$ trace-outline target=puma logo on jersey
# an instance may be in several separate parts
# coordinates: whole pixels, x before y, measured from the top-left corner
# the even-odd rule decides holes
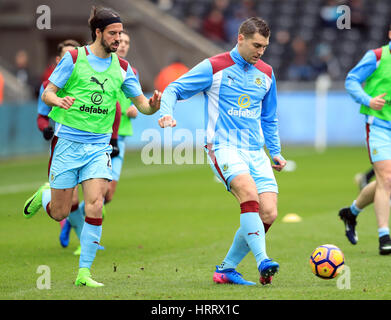
[[[255,232],[248,233],[248,235],[252,235],[253,234],[259,236],[259,230]]]
[[[235,82],[235,78],[229,75],[226,77],[230,80],[228,80],[228,85],[231,86],[232,82]]]
[[[105,92],[104,88],[104,84],[107,80],[106,78],[103,82],[102,84],[98,79],[93,76],[92,76],[90,80],[92,82],[94,82],[98,84],[102,89],[103,93]]]

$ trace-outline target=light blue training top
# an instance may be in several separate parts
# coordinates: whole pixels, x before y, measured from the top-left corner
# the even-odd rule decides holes
[[[266,144],[271,157],[280,156],[281,148],[278,128],[277,109],[277,93],[275,76],[271,66],[260,60],[254,65],[249,63],[240,55],[237,46],[232,50],[204,60],[178,79],[170,84],[165,90],[162,96],[160,112],[161,116],[173,114],[173,109],[177,101],[189,98],[199,92],[203,92],[205,99],[205,118],[206,144],[213,148],[224,146],[242,148],[250,150],[259,150]]]

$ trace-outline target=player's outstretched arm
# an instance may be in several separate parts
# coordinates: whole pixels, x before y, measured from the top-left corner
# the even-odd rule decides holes
[[[69,109],[71,107],[75,100],[75,98],[67,96],[63,98],[58,97],[56,93],[58,92],[59,88],[52,83],[50,81],[49,83],[42,94],[41,98],[44,103],[49,106],[57,106],[65,109]]]
[[[156,90],[155,89],[153,96],[149,99],[146,98],[143,94],[135,97],[130,98],[132,102],[140,112],[144,114],[149,115],[153,114],[160,109],[161,97],[162,93]]]

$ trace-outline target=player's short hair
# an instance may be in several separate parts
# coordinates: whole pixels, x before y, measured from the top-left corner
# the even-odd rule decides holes
[[[63,41],[57,45],[57,54],[60,56],[64,47],[72,46],[72,47],[76,48],[81,46],[81,44],[75,40],[71,39],[68,39]]]
[[[88,24],[91,30],[92,41],[96,41],[96,29],[98,28],[103,32],[106,26],[112,23],[114,23],[121,22],[119,14],[117,12],[110,8],[100,7],[93,6],[91,10],[90,17],[88,21]]]
[[[270,29],[266,21],[261,18],[257,17],[251,17],[246,20],[240,25],[239,30],[239,34],[243,34],[246,38],[252,37],[255,33],[258,33],[266,38],[270,37]]]

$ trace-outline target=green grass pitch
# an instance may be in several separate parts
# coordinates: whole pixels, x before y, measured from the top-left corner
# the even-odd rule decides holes
[[[103,288],[96,289],[75,287],[74,283],[79,259],[71,254],[78,244],[76,237],[72,230],[70,245],[65,249],[60,246],[58,239],[60,226],[42,210],[34,218],[27,220],[21,215],[24,202],[45,179],[47,170],[47,156],[36,156],[25,159],[1,160],[0,165],[0,299],[71,299],[188,300],[231,300],[308,299],[312,300],[369,299],[389,299],[391,292],[389,276],[390,256],[379,256],[376,221],[372,205],[361,213],[358,219],[359,242],[355,247],[345,239],[343,224],[337,217],[338,209],[347,205],[356,197],[358,189],[353,180],[354,174],[368,169],[369,163],[365,147],[328,148],[325,153],[318,154],[312,148],[286,147],[283,152],[285,157],[296,162],[296,171],[276,173],[279,186],[279,217],[267,234],[267,254],[280,263],[280,270],[270,286],[263,287],[258,281],[259,277],[254,257],[251,252],[237,268],[247,279],[257,282],[257,286],[249,287],[213,284],[212,277],[215,266],[221,262],[230,246],[239,224],[239,207],[232,195],[225,191],[223,185],[214,181],[213,174],[208,165],[142,165],[139,152],[127,152],[120,182],[113,201],[108,205],[101,242],[105,247],[105,251],[98,251],[92,270],[94,279],[105,284]],[[328,243],[335,244],[344,252],[346,265],[350,268],[350,289],[337,288],[337,279],[323,280],[316,277],[310,272],[309,257],[316,246]],[[36,271],[41,264],[50,267],[50,289],[37,289],[37,281],[41,274]],[[283,223],[282,218],[287,213],[297,213],[303,220],[297,223]]]

